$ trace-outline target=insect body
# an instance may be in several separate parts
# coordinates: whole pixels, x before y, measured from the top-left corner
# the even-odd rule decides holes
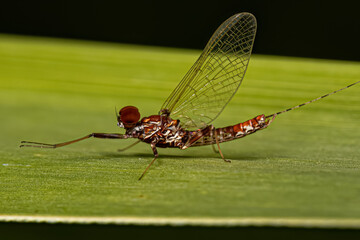
[[[172,120],[170,117],[158,115],[154,115],[142,119],[136,126],[127,130],[126,133],[129,137],[136,137],[140,140],[147,143],[155,143],[155,147],[170,148],[176,148],[185,149],[189,147],[208,145],[224,142],[240,138],[265,128],[269,125],[269,121],[265,119],[265,115],[261,115],[242,123],[222,128],[214,128],[211,124],[205,128],[193,131],[184,130],[180,125],[180,120]]]
[[[140,113],[136,107],[130,106],[122,108],[117,116],[118,126],[125,129],[125,134],[93,133],[81,138],[58,144],[51,144],[23,141],[21,147],[59,148],[91,137],[117,139],[137,138],[142,141],[150,144],[154,154],[154,158],[145,170],[139,179],[141,179],[158,156],[157,147],[185,149],[191,147],[216,144],[223,160],[227,161],[222,154],[219,143],[241,138],[266,128],[272,123],[276,116],[311,103],[360,83],[359,81],[348,86],[310,101],[270,115],[260,115],[242,123],[222,128],[216,128],[211,124],[220,114],[234,95],[241,84],[247,69],[256,33],[256,19],[251,13],[240,13],[229,18],[216,30],[198,59],[179,84],[170,95],[162,106],[158,115],[154,115],[140,119]]]

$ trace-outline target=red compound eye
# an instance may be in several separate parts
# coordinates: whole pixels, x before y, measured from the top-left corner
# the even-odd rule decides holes
[[[140,118],[140,114],[137,108],[133,106],[126,106],[119,111],[120,119],[124,124],[134,124],[138,122]]]

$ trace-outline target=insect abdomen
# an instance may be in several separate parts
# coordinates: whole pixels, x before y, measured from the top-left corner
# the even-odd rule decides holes
[[[198,146],[205,145],[216,144],[215,136],[217,136],[219,143],[224,142],[230,141],[239,138],[241,138],[253,133],[266,127],[268,123],[268,120],[266,120],[265,115],[259,115],[259,116],[244,122],[231,126],[220,128],[215,129],[215,131],[207,135],[200,139],[195,143],[191,146]]]
[[[236,125],[225,128],[227,130],[228,128],[232,128],[233,136],[235,138],[240,138],[250,134],[254,132],[263,128],[266,123],[265,119],[265,115],[260,115],[258,116],[242,123],[236,124]]]

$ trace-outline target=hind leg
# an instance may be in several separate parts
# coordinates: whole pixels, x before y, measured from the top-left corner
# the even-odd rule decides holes
[[[218,136],[214,126],[212,125],[210,125],[205,128],[198,131],[195,135],[190,138],[182,149],[185,149],[192,146],[194,143],[205,136],[210,136],[212,139],[215,134],[215,140],[218,147],[219,152],[222,158],[225,162],[232,162],[229,160],[225,159],[220,148],[219,142],[218,140]],[[212,143],[213,149],[216,153],[216,151],[214,147]]]
[[[213,132],[215,132],[215,140],[218,147],[219,152],[222,158],[225,162],[231,163],[231,161],[227,159],[225,159],[220,147],[218,139],[218,136],[215,128],[213,126]]]

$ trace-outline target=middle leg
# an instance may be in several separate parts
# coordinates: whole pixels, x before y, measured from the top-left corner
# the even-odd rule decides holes
[[[151,147],[153,151],[154,155],[154,159],[151,162],[147,167],[138,180],[141,180],[144,176],[145,174],[153,163],[154,163],[158,156],[158,153],[156,147],[156,142],[152,142],[154,143],[151,143]]]

